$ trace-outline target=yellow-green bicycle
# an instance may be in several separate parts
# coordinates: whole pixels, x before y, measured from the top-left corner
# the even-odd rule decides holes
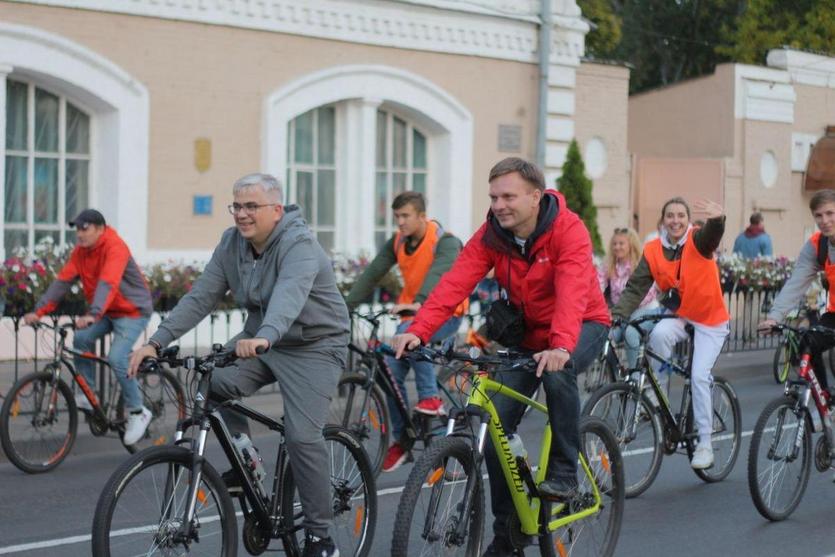
[[[485,512],[484,487],[481,469],[487,435],[498,450],[501,467],[508,485],[516,512],[509,527],[509,539],[519,550],[532,538],[536,539],[542,556],[585,556],[606,557],[614,554],[622,521],[625,491],[622,459],[616,439],[604,422],[596,418],[582,417],[580,423],[579,489],[576,496],[566,502],[550,502],[539,497],[537,485],[545,479],[551,439],[551,427],[544,427],[537,467],[533,470],[525,457],[514,455],[491,398],[498,392],[546,414],[545,406],[491,378],[488,373],[501,372],[533,373],[536,365],[530,356],[505,352],[492,356],[481,356],[476,348],[468,354],[442,352],[420,347],[409,356],[446,365],[455,360],[466,362],[479,371],[470,376],[467,406],[450,413],[446,436],[434,441],[415,464],[403,491],[395,520],[391,552],[393,556],[422,555],[459,555],[476,557],[481,554]]]

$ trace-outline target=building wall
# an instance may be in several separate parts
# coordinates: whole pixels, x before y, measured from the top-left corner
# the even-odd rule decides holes
[[[626,226],[631,223],[631,196],[629,160],[626,147],[629,100],[628,95],[629,69],[622,66],[585,62],[577,69],[576,94],[575,137],[584,156],[588,173],[594,182],[593,197],[598,210],[598,227],[605,246],[608,241],[614,228]]]
[[[732,64],[716,67],[716,73],[629,97],[628,152],[644,156],[667,157],[692,157],[720,158],[731,155],[733,151],[734,83]]]
[[[415,73],[442,88],[470,111],[474,121],[472,172],[473,180],[472,228],[478,225],[487,209],[486,180],[490,166],[510,153],[498,152],[498,124],[514,124],[522,126],[520,155],[534,158],[537,93],[537,66],[528,63],[382,47],[235,28],[97,12],[0,2],[0,20],[37,27],[76,41],[118,64],[144,84],[150,94],[149,211],[148,243],[151,250],[208,250],[231,220],[225,210],[232,182],[241,175],[262,168],[261,147],[265,100],[269,94],[290,81],[321,69],[343,64],[379,64]],[[212,141],[212,166],[206,173],[197,172],[194,163],[194,139],[206,137]],[[200,217],[190,214],[193,194],[212,194],[216,203],[212,216]]]

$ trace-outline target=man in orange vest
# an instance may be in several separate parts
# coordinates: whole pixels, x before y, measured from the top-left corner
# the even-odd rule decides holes
[[[796,260],[791,276],[781,289],[774,301],[766,319],[758,325],[758,329],[769,333],[774,325],[783,321],[788,313],[797,308],[811,284],[820,271],[824,272],[831,286],[835,283],[835,213],[835,190],[828,189],[817,192],[810,200],[810,208],[818,230],[803,246]],[[823,390],[829,390],[825,364],[822,355],[824,351],[832,347],[832,342],[820,334],[813,347],[812,367]],[[830,328],[835,328],[835,298],[830,287],[826,311],[821,317],[818,324]]]
[[[414,315],[443,275],[450,269],[462,247],[461,241],[443,229],[439,223],[427,218],[425,199],[420,192],[407,191],[400,194],[393,200],[392,207],[398,231],[384,246],[358,279],[345,301],[351,309],[368,298],[376,285],[394,265],[398,266],[403,277],[404,287],[391,313],[396,315],[405,312]],[[428,362],[411,362],[415,372],[415,380],[419,400],[414,410],[429,415],[441,415],[446,412],[438,395],[434,366]],[[405,426],[394,400],[389,399],[389,403],[394,443],[389,448],[381,470],[390,472],[402,465],[410,456],[409,452],[399,441]],[[432,342],[443,342],[458,331],[463,314],[467,311],[468,303],[464,302],[458,306],[453,316],[432,337]],[[386,358],[404,400],[409,405],[404,381],[411,363],[405,360]],[[412,317],[404,315],[395,334],[403,333],[411,325]]]

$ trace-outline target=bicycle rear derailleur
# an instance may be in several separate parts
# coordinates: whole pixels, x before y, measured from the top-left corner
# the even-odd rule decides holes
[[[814,453],[815,459],[815,466],[818,472],[824,472],[832,466],[832,457],[830,451],[829,443],[827,442],[826,435],[821,435],[816,444]]]

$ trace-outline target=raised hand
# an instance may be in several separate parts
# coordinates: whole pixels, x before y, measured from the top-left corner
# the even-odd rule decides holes
[[[723,207],[719,204],[711,200],[705,199],[695,201],[694,206],[695,212],[702,213],[709,219],[721,217],[724,213]]]

